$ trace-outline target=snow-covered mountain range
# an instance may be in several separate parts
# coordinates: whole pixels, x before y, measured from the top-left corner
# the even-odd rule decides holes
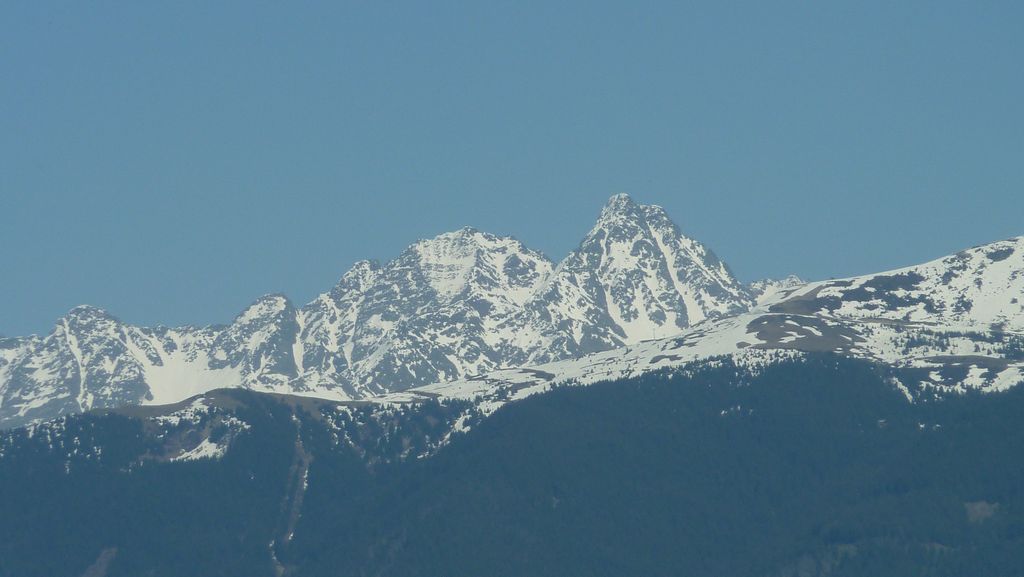
[[[892,379],[909,396],[967,389],[1000,390],[1024,381],[1024,237],[988,244],[917,266],[854,278],[807,283],[795,277],[742,285],[707,247],[683,235],[661,207],[638,204],[625,194],[612,197],[577,249],[557,264],[516,240],[466,228],[416,242],[390,263],[357,262],[330,291],[299,308],[282,295],[262,296],[225,327],[134,327],[95,307],[75,307],[46,336],[0,339],[0,427],[15,426],[97,408],[174,403],[218,388],[239,388],[328,399],[408,402],[435,396],[481,401],[484,412],[563,382],[588,383],[671,367],[726,354],[752,367],[809,352],[832,352],[873,361],[903,371]]]
[[[789,548],[799,561],[771,575],[832,573],[837,534],[845,551],[891,551],[892,519],[875,533],[859,533],[882,510],[929,530],[919,536],[922,559],[935,558],[933,526],[968,539],[942,556],[975,551],[986,528],[972,514],[993,516],[989,556],[1004,550],[1012,500],[1020,475],[1005,466],[1022,444],[1015,432],[1024,378],[1024,237],[993,243],[923,264],[871,275],[809,283],[793,277],[741,285],[707,248],[681,234],[662,209],[615,196],[576,250],[557,264],[516,241],[467,228],[415,243],[389,263],[359,262],[328,292],[299,308],[279,294],[260,298],[224,327],[133,327],[94,307],[75,307],[46,336],[0,339],[0,430],[0,475],[5,480],[5,560],[33,570],[55,541],[78,556],[46,574],[90,575],[152,567],[166,567],[200,548],[209,567],[233,567],[244,558],[274,574],[337,574],[339,560],[365,553],[368,568],[380,558],[390,570],[394,545],[423,547],[408,557],[414,567],[467,523],[485,538],[469,549],[463,536],[453,551],[484,550],[499,542],[495,564],[537,545],[537,530],[521,531],[523,510],[554,537],[592,526],[596,509],[613,529],[636,516],[637,497],[672,489],[649,501],[648,512],[677,506],[658,533],[671,532],[697,501],[710,502],[709,516],[729,509],[756,531],[780,509],[776,499],[764,506],[764,487],[731,501],[750,478],[773,479],[798,508],[808,500],[802,479],[833,478],[807,508],[827,514],[793,530],[819,547],[819,527],[834,523],[839,510],[821,497],[837,495],[854,510],[844,531],[829,532],[820,566],[810,561],[803,544]],[[505,535],[488,534],[494,519],[478,520],[481,510],[515,512],[512,527],[530,538],[508,550]],[[973,471],[976,486],[932,483],[949,470]],[[421,543],[405,535],[436,535],[439,526],[444,536]],[[80,530],[66,533],[68,510]],[[679,548],[676,538],[664,542],[668,552]],[[586,391],[564,389],[604,382]],[[934,501],[947,508],[936,518]],[[779,551],[775,540],[761,550]]]
[[[297,307],[281,294],[259,298],[225,327],[134,327],[99,309],[87,306],[73,308],[46,336],[0,339],[0,428],[97,408],[176,402],[213,389],[230,387],[340,399],[367,399],[427,385],[469,378],[506,368],[553,362],[674,335],[693,325],[742,313],[787,284],[767,283],[745,287],[707,247],[685,236],[660,207],[638,204],[625,194],[612,197],[579,247],[558,264],[510,237],[498,237],[468,227],[415,243],[390,263],[359,262],[335,286],[305,306]]]
[[[971,390],[1001,391],[1024,382],[1024,236],[965,250],[918,266],[845,279],[808,283],[793,279],[755,283],[749,289],[758,302],[747,311],[697,324],[669,338],[649,340],[574,359],[496,371],[482,376],[455,380],[388,394],[380,400],[409,403],[424,398],[471,399],[487,414],[509,402],[567,383],[581,385],[624,378],[658,370],[685,370],[690,363],[729,355],[738,365],[755,372],[766,365],[812,353],[831,353],[872,361],[889,372],[890,382],[912,400]]]

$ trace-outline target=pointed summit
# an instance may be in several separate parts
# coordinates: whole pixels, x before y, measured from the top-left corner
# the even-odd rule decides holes
[[[105,338],[117,338],[122,322],[103,309],[89,305],[80,305],[73,308],[57,322],[57,328],[75,334],[81,334],[91,337],[101,335]]]
[[[294,345],[299,331],[297,311],[288,298],[281,294],[268,294],[258,299],[237,316],[216,338],[212,344],[211,368],[230,368],[238,370],[244,375],[243,384],[248,386],[256,383],[266,385],[280,384],[297,375]]]
[[[642,206],[637,203],[628,194],[620,193],[609,198],[602,210],[597,222],[597,227],[604,223],[625,222],[635,222],[642,218]]]
[[[570,328],[575,342],[565,348],[572,354],[593,352],[653,338],[673,335],[694,324],[748,309],[753,302],[744,288],[717,257],[700,243],[683,235],[661,207],[641,205],[625,194],[616,194],[609,199],[595,225],[576,249],[558,267],[554,277],[540,297],[541,317],[552,319],[555,326]]]
[[[618,193],[610,197],[603,208],[603,212],[624,212],[637,209],[638,205],[629,194],[623,193]]]

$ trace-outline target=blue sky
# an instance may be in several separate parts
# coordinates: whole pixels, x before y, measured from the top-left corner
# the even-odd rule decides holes
[[[921,261],[984,242],[1024,234],[1024,40],[1021,2],[471,2],[191,3],[19,2],[0,8],[0,334],[43,332],[76,303],[101,305],[130,323],[224,323],[261,293],[284,292],[300,303],[329,288],[356,259],[390,259],[414,240],[467,225],[516,237],[558,259],[577,244],[609,196],[620,191],[665,207],[687,233],[709,244],[743,280],[794,273],[813,279],[864,273]]]

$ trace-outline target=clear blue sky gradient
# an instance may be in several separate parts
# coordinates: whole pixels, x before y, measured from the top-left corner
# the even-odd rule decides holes
[[[0,334],[46,333],[58,317],[80,302],[102,306],[130,323],[176,325],[226,322],[261,293],[284,292],[299,304],[326,290],[359,258],[391,259],[412,241],[466,225],[515,237],[557,259],[577,245],[608,196],[621,191],[666,208],[687,233],[709,244],[743,280],[794,273],[813,279],[870,272],[931,259],[970,246],[1024,233],[1024,3],[1018,2],[429,2],[220,3],[11,2],[0,10]]]

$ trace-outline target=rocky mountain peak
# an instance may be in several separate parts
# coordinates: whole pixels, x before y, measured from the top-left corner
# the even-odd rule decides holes
[[[87,305],[80,305],[71,309],[57,324],[54,329],[53,336],[63,338],[66,342],[62,345],[80,350],[81,354],[88,355],[94,350],[106,348],[110,340],[119,340],[123,338],[123,323],[103,309]]]
[[[612,342],[615,346],[672,334],[703,320],[746,310],[752,301],[728,269],[709,249],[682,234],[678,227],[660,206],[637,204],[629,195],[619,194],[608,200],[596,224],[573,253],[559,267],[562,285],[573,284],[573,288],[563,287],[557,290],[563,294],[585,294],[592,308],[606,311],[603,335],[596,338],[600,342]]]
[[[623,193],[618,193],[610,197],[602,209],[601,215],[601,219],[609,218],[609,219],[621,216],[628,216],[639,212],[641,207],[629,194]]]
[[[120,322],[105,310],[101,308],[89,305],[78,305],[69,310],[62,318],[62,322],[75,325],[88,324],[98,322]]]
[[[410,247],[395,263],[400,267],[404,265],[414,269],[442,301],[451,301],[471,289],[478,289],[500,298],[510,292],[520,293],[519,301],[523,300],[521,293],[524,286],[532,284],[530,280],[539,281],[546,275],[551,265],[542,254],[527,248],[514,238],[498,236],[469,227],[465,227],[456,231],[442,234],[431,239],[419,241]]]
[[[262,296],[251,304],[236,317],[235,323],[246,323],[275,316],[286,312],[294,308],[291,302],[285,295],[277,293],[273,293]]]

